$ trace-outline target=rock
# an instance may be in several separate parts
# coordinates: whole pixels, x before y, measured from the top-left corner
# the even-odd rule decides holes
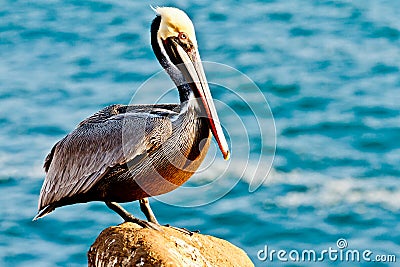
[[[132,223],[123,223],[122,225],[110,227],[102,231],[88,252],[88,263],[89,267],[112,266],[182,266],[186,267],[191,266],[225,266],[236,266],[245,267],[254,265],[244,251],[228,242],[224,240],[211,236],[194,233],[192,236],[171,228],[162,226],[160,231],[144,228]]]

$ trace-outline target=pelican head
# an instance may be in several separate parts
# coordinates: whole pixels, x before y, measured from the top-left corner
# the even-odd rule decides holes
[[[162,66],[167,72],[178,88],[182,105],[190,105],[191,102],[196,103],[196,101],[189,101],[195,99],[200,99],[199,104],[201,110],[207,114],[211,130],[225,159],[229,159],[229,149],[224,134],[220,125],[217,113],[212,98],[208,84],[200,58],[194,27],[192,22],[185,12],[176,8],[168,7],[158,7],[154,9],[157,15],[152,24],[151,29],[151,42],[154,53]]]

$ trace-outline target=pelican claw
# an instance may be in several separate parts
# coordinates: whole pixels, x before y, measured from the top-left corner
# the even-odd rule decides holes
[[[191,231],[185,228],[181,228],[172,226],[168,224],[165,224],[164,226],[181,232],[190,235],[188,236],[192,236],[195,233],[200,233],[200,231],[198,230]]]

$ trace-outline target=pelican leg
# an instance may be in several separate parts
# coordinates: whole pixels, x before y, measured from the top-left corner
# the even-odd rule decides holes
[[[148,228],[156,230],[161,230],[161,229],[158,225],[151,222],[144,221],[137,218],[124,209],[122,206],[115,202],[105,202],[107,206],[118,214],[127,222],[132,222],[137,224],[143,227],[144,228]]]
[[[148,198],[144,198],[139,200],[140,206],[141,211],[144,213],[148,221],[158,225],[160,225],[155,217],[155,216],[150,206]],[[195,231],[193,232],[185,228],[180,228],[172,226],[168,224],[165,225],[165,226],[184,233],[190,235],[190,236],[193,235],[194,232],[198,232],[200,231]]]
[[[142,211],[146,217],[148,221],[153,223],[159,225],[159,224],[150,206],[148,198],[144,198],[139,200],[141,212]]]

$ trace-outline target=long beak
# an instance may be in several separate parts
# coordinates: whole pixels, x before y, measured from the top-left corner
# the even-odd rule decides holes
[[[230,156],[229,148],[221,126],[211,94],[208,84],[200,58],[197,49],[192,48],[192,51],[186,52],[179,44],[175,44],[175,56],[179,56],[182,62],[178,67],[180,69],[189,85],[190,85],[195,94],[198,95],[208,118],[211,130],[216,140],[225,160],[228,160]]]

